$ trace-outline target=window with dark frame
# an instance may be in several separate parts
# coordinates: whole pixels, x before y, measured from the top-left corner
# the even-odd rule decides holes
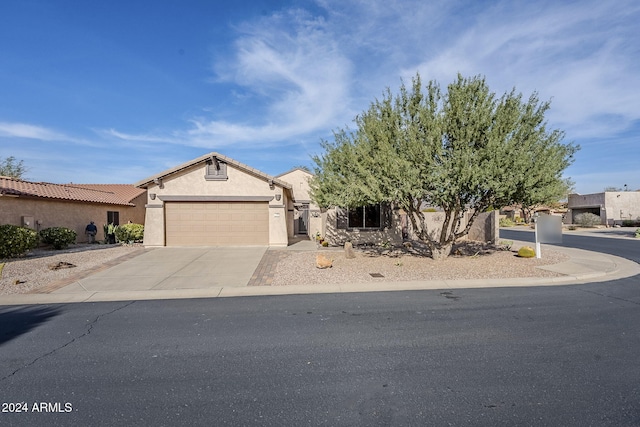
[[[107,224],[110,224],[119,225],[119,212],[117,211],[107,211]]]
[[[352,208],[348,210],[348,220],[347,224],[348,228],[371,229],[377,229],[381,228],[381,206],[378,204],[374,205],[369,205],[356,208]]]

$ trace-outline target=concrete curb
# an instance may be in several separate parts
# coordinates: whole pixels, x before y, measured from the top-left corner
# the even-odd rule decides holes
[[[201,289],[136,290],[74,293],[26,294],[7,295],[2,297],[1,305],[59,304],[68,303],[168,299],[212,298],[262,296],[345,293],[431,290],[446,290],[457,289],[570,285],[613,280],[640,275],[640,265],[632,261],[620,257],[577,249],[544,245],[543,249],[547,247],[566,253],[571,259],[563,263],[548,266],[538,267],[565,274],[559,277],[536,278],[452,280],[381,282],[351,283],[320,285],[221,287]]]

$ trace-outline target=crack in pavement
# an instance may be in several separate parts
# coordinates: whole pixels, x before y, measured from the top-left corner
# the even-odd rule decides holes
[[[49,356],[70,345],[84,337],[90,335],[93,328],[98,321],[102,318],[125,308],[135,303],[137,301],[131,301],[126,304],[120,307],[114,309],[106,313],[100,314],[92,321],[88,325],[86,332],[74,338],[62,345],[36,358],[30,362],[18,368],[14,371],[4,377],[0,378],[0,382],[5,380],[13,376],[22,370],[27,368],[33,365],[44,358]]]
[[[640,305],[640,302],[635,301],[610,295],[608,295],[594,291],[584,289],[576,288],[575,287],[576,290],[581,292],[588,293],[599,296],[629,303],[636,305]]]

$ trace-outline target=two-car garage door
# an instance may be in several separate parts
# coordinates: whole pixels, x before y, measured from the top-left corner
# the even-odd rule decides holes
[[[166,246],[222,246],[245,245],[269,245],[269,227],[268,202],[165,202]]]

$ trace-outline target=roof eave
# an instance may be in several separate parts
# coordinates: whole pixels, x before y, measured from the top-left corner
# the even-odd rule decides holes
[[[200,163],[204,163],[212,157],[215,157],[226,163],[234,166],[239,169],[256,177],[263,179],[268,182],[272,182],[283,188],[292,189],[291,185],[281,180],[235,160],[215,152],[211,152],[192,160],[142,180],[133,185],[139,188],[148,188],[148,185],[152,183],[156,180],[162,179],[168,176],[187,169]]]

